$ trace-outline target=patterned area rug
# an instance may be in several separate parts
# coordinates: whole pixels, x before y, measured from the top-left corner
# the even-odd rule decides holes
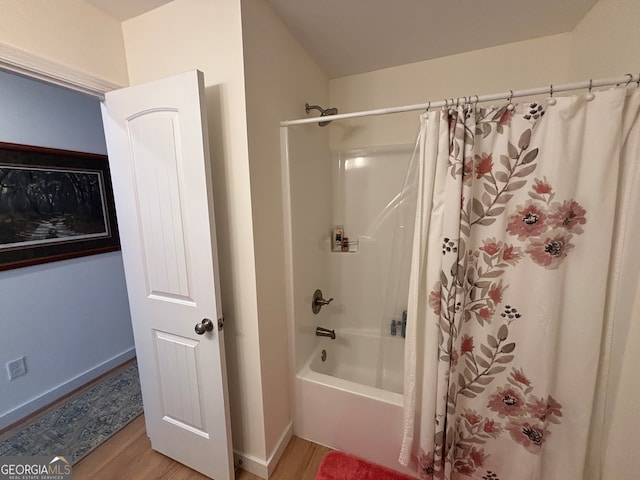
[[[0,442],[0,456],[41,455],[62,455],[76,463],[143,412],[137,364],[135,364],[109,378],[76,397],[57,409],[46,414],[7,439]]]

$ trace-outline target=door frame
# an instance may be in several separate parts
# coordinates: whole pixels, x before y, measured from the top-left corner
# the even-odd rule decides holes
[[[0,42],[0,69],[20,74],[27,77],[39,80],[96,97],[103,101],[106,92],[128,86],[114,83],[105,79],[85,73],[75,69],[55,62],[27,51]]]

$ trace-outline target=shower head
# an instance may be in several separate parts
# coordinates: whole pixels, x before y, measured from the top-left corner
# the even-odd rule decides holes
[[[309,105],[307,102],[305,105],[305,110],[307,114],[312,110],[316,110],[320,111],[320,116],[325,116],[334,115],[338,114],[338,109],[334,107],[324,109],[317,105]],[[318,122],[319,126],[323,127],[331,123],[331,119],[330,120]]]

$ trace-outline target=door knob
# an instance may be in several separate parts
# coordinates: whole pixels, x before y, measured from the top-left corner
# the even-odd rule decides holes
[[[197,323],[195,326],[195,330],[196,334],[201,335],[208,331],[212,331],[214,327],[213,323],[210,319],[206,318],[204,319],[203,319],[201,323]]]

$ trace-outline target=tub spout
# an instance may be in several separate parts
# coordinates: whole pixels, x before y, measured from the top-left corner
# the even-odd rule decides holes
[[[331,330],[321,327],[317,327],[316,330],[316,336],[329,337],[332,339],[336,338],[335,330]]]

